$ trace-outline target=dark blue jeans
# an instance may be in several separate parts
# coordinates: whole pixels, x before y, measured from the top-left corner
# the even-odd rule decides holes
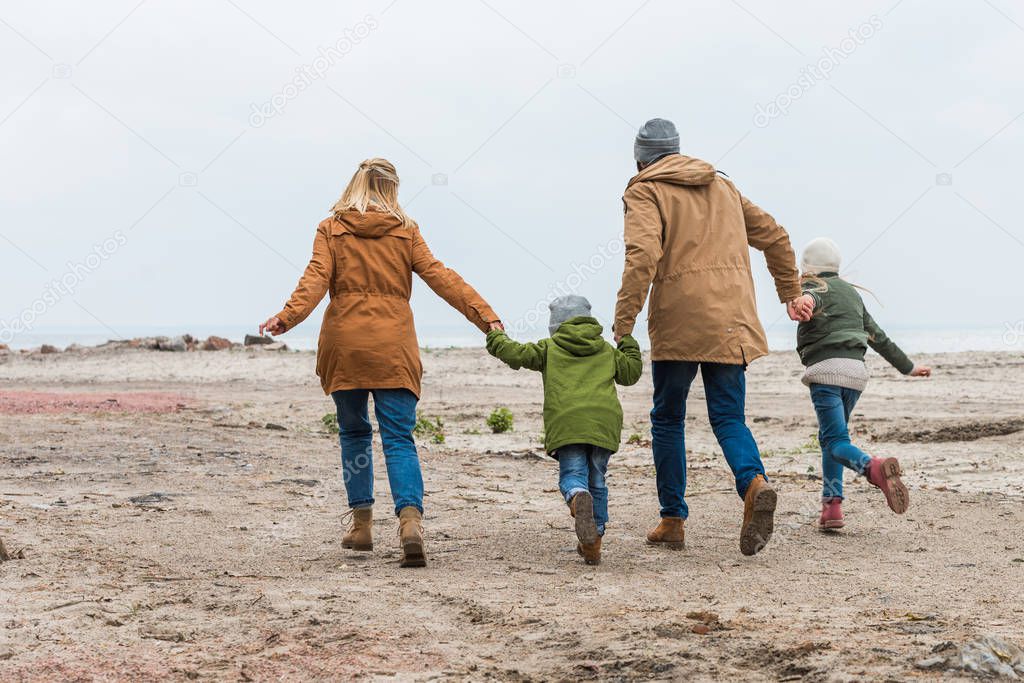
[[[560,473],[558,485],[565,500],[568,504],[576,494],[582,491],[589,491],[593,499],[594,517],[599,535],[603,536],[608,518],[608,489],[605,481],[609,460],[612,452],[604,448],[587,444],[573,444],[559,447],[557,451]]]
[[[851,443],[848,431],[848,420],[862,392],[853,389],[823,384],[810,384],[810,395],[819,421],[819,442],[822,452],[822,461],[823,497],[843,497],[843,467],[848,468],[863,474],[871,458]]]
[[[368,507],[374,504],[373,488],[372,428],[368,418],[368,397],[373,394],[375,412],[381,436],[388,477],[396,514],[404,507],[411,506],[423,511],[424,485],[413,434],[416,418],[417,396],[405,389],[357,389],[336,391],[331,394],[337,407],[343,476],[350,508]]]
[[[653,453],[656,469],[657,487],[662,517],[688,517],[688,508],[685,501],[686,471],[685,429],[686,401],[692,383],[699,369],[702,374],[710,423],[717,440],[734,475],[737,493],[743,497],[754,476],[765,474],[756,442],[745,423],[745,366],[741,365],[684,361],[653,361],[652,366],[654,389],[654,406],[651,412]]]

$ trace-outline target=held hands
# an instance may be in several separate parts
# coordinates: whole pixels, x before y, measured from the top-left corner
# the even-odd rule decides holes
[[[912,370],[909,374],[909,376],[916,377],[931,377],[932,369],[928,366],[919,365],[915,364],[914,368]]]
[[[791,320],[799,322],[805,322],[810,320],[813,315],[815,305],[814,298],[807,294],[805,294],[787,303],[787,312]]]
[[[500,320],[496,321],[489,322],[489,331],[494,331],[496,330],[505,331],[503,324]]]
[[[259,326],[259,332],[261,336],[266,332],[273,336],[282,334],[286,331],[284,323],[277,316],[272,316]]]

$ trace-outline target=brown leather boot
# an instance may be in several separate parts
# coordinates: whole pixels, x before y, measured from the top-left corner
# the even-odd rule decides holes
[[[656,528],[648,532],[646,536],[647,542],[652,545],[662,546],[674,550],[681,550],[685,548],[684,519],[679,517],[663,517]]]
[[[580,543],[586,545],[593,544],[599,537],[594,515],[592,495],[586,491],[581,491],[574,496],[569,504],[571,514],[575,520],[575,531]]]
[[[601,560],[601,554],[602,536],[597,536],[595,542],[587,544],[583,543],[578,543],[576,552],[584,558],[586,564],[595,566],[600,564]]]
[[[744,516],[741,530],[740,545],[741,553],[745,555],[753,555],[763,549],[773,533],[774,521],[774,513],[777,502],[777,494],[768,484],[763,475],[757,475],[749,485],[744,498]]]
[[[400,567],[426,567],[426,559],[424,551],[422,524],[422,514],[416,507],[408,506],[401,509],[399,513],[399,535],[402,552]]]
[[[372,540],[372,507],[353,509],[352,523],[349,529],[342,539],[342,548],[360,551],[371,551],[373,547]]]

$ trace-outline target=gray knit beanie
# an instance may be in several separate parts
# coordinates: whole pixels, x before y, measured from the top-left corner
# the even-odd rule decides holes
[[[668,154],[679,153],[679,136],[675,126],[671,121],[659,118],[655,118],[646,122],[639,130],[634,142],[634,156],[636,161],[644,165],[649,164]]]
[[[580,316],[591,316],[591,306],[588,300],[584,297],[577,295],[567,295],[556,298],[549,303],[550,314],[549,329],[550,334],[554,334],[562,323],[572,318]]]
[[[839,273],[841,262],[841,255],[838,245],[832,240],[828,238],[816,238],[807,244],[803,251],[801,261],[801,269],[805,274],[817,275],[824,272]]]

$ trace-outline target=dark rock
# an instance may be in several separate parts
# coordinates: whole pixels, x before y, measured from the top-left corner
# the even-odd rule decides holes
[[[156,346],[157,350],[176,352],[183,352],[188,350],[188,344],[185,338],[180,336],[169,339],[165,338],[159,338]]]
[[[244,340],[244,346],[265,345],[273,344],[274,340],[270,337],[257,335],[246,334]]]
[[[42,354],[53,354],[61,352],[57,347],[47,344],[41,345],[40,352]]]
[[[265,429],[272,430],[281,431],[285,431],[288,429],[284,426],[279,424],[269,422],[265,424]]]

